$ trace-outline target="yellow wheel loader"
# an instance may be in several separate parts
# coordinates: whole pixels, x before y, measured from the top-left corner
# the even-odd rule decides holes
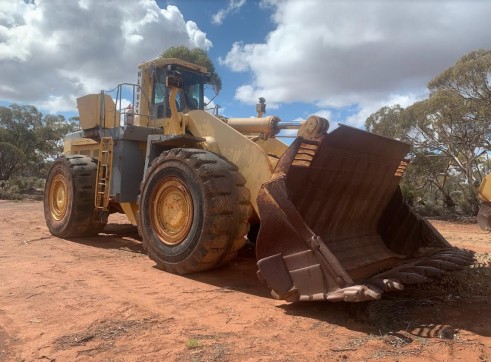
[[[474,261],[472,252],[454,248],[425,220],[417,216],[402,198],[399,182],[407,165],[408,144],[342,125],[328,134],[328,120],[313,115],[300,124],[283,122],[275,116],[264,117],[265,106],[263,100],[257,105],[257,118],[218,118],[204,111],[204,86],[210,79],[205,68],[177,59],[158,59],[140,64],[137,84],[124,83],[115,89],[116,97],[103,92],[77,99],[81,130],[66,136],[64,154],[54,162],[46,182],[44,208],[47,225],[53,236],[71,238],[95,235],[102,230],[110,213],[123,212],[138,229],[145,249],[160,269],[179,274],[193,273],[217,267],[234,258],[246,241],[250,224],[260,225],[256,243],[258,275],[271,289],[274,297],[290,301],[324,300],[335,301],[360,301],[378,299],[383,292],[403,289],[405,284],[428,282],[449,271],[460,269]],[[281,129],[297,129],[297,138],[288,146],[275,137]],[[124,106],[126,98],[132,103]]]
[[[481,204],[477,218],[478,223],[482,230],[491,231],[491,173],[490,175],[485,176],[481,183],[478,191],[478,195],[481,200]]]

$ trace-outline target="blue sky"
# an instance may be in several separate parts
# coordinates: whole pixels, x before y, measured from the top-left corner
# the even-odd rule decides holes
[[[394,104],[409,105],[427,96],[426,84],[429,80],[454,63],[464,54],[474,49],[491,47],[491,26],[488,18],[491,13],[491,2],[483,0],[386,1],[280,0],[109,0],[105,1],[89,0],[0,0],[0,104],[5,105],[12,103],[33,104],[45,113],[60,112],[67,116],[76,114],[75,97],[112,88],[120,82],[136,82],[137,64],[155,57],[170,46],[181,45],[206,49],[223,80],[223,90],[215,100],[226,117],[245,117],[254,115],[254,105],[260,96],[267,98],[268,114],[274,114],[286,121],[304,119],[315,113],[333,121],[362,127],[366,118],[382,106]]]
[[[274,24],[271,19],[272,9],[265,7],[260,7],[258,1],[244,1],[243,5],[225,16],[221,24],[213,23],[213,16],[221,10],[228,8],[231,2],[226,0],[210,0],[206,1],[186,0],[177,0],[175,1],[157,1],[160,7],[166,7],[169,3],[178,7],[186,19],[195,21],[201,29],[213,43],[212,47],[208,49],[208,53],[223,81],[223,89],[216,101],[223,109],[223,113],[229,116],[246,117],[254,114],[255,107],[251,105],[234,100],[234,92],[237,87],[251,80],[251,75],[233,72],[226,66],[219,63],[219,58],[223,58],[228,53],[234,42],[241,41],[245,43],[263,43],[268,33],[274,29]]]

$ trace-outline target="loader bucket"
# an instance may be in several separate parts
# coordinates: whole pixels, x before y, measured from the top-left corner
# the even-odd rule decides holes
[[[403,289],[404,285],[430,281],[449,271],[460,269],[474,261],[473,252],[454,248],[425,220],[416,215],[403,199],[399,186],[400,179],[407,165],[404,159],[410,148],[408,144],[346,126],[341,126],[329,134],[324,133],[312,141],[298,137],[282,156],[271,179],[263,185],[257,199],[261,225],[256,246],[258,276],[272,288],[272,296],[289,301],[319,300],[342,301],[362,301],[380,298],[383,292]]]

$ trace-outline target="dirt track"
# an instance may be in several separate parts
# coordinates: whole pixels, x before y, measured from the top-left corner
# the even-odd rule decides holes
[[[230,265],[219,270],[190,277],[177,276],[159,271],[143,252],[134,228],[124,224],[123,216],[112,217],[109,225],[100,237],[68,241],[52,237],[45,228],[41,202],[0,202],[0,361],[64,361],[77,360],[116,361],[237,361],[362,360],[447,361],[451,360],[486,361],[491,359],[491,295],[483,292],[478,278],[476,294],[455,295],[455,289],[406,292],[388,296],[377,302],[353,304],[343,303],[312,303],[290,304],[272,299],[267,288],[259,283],[255,275],[255,259],[246,253]],[[480,231],[476,225],[459,225],[436,222],[435,226],[455,245],[464,246],[485,254],[491,252],[491,235]],[[489,265],[474,272],[489,275]]]

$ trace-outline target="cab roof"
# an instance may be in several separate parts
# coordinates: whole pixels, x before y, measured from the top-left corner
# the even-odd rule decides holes
[[[140,64],[139,67],[141,70],[147,69],[151,66],[160,67],[168,65],[176,65],[188,69],[192,71],[197,72],[204,74],[209,74],[206,68],[202,66],[198,65],[176,58],[157,58]]]

